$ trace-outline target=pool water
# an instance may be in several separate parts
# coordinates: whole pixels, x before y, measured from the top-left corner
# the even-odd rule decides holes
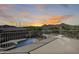
[[[22,47],[23,46],[32,44],[38,41],[36,38],[29,38],[31,39],[26,39],[20,42],[18,42],[18,45],[17,43],[16,48]]]

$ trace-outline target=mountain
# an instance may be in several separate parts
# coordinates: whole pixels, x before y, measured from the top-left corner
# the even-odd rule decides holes
[[[0,28],[5,28],[14,27],[16,26],[4,25],[0,25]]]
[[[44,29],[55,28],[59,28],[61,26],[67,26],[67,24],[61,23],[62,24],[52,25],[43,25],[42,28]]]
[[[66,24],[64,23],[60,23],[62,24],[52,25],[43,25],[42,28],[45,29],[52,29],[50,28],[55,29],[60,29],[60,27],[65,30],[78,29],[79,29],[79,26]]]

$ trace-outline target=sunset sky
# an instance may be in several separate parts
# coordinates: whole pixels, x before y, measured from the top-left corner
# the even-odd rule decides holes
[[[59,24],[63,22],[68,24],[75,25],[79,25],[79,5],[68,5],[64,4],[66,5],[60,4],[61,5],[57,4],[59,5],[49,4],[35,4],[37,5],[33,4],[17,4],[11,5],[13,4],[7,5],[9,4],[5,5],[1,4],[0,7],[0,25],[6,25],[21,26],[41,26],[45,24],[49,25],[50,24]]]

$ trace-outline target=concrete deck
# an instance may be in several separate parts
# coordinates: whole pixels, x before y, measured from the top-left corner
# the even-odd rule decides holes
[[[52,43],[46,44],[48,45],[43,46],[40,48],[31,52],[33,54],[56,54],[57,53],[58,54],[62,54],[60,53],[65,54],[73,54],[77,53],[75,54],[79,53],[79,40],[70,39],[66,37],[62,37],[62,38],[56,40],[51,42]]]

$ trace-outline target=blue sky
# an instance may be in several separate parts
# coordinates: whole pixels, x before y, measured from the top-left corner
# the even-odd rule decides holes
[[[57,4],[59,5],[48,4],[46,5],[16,5],[15,8],[17,11],[23,11],[25,8],[25,11],[30,12],[31,12],[38,15],[38,14],[42,14],[38,12],[40,12],[39,8],[40,10],[41,8],[41,10],[46,12],[54,14],[52,13],[54,12],[58,13],[56,14],[58,15],[71,14],[71,13],[77,15],[79,12],[79,5],[66,5],[68,6],[64,5],[61,5]]]
[[[47,24],[43,22],[47,20],[51,21],[52,20],[54,20],[54,21],[56,20],[52,18],[58,16],[60,16],[64,17],[64,18],[64,19],[60,21],[68,24],[70,24],[74,25],[72,24],[79,25],[78,20],[79,22],[79,5],[77,4],[70,5],[72,4],[68,5],[70,4],[65,5],[67,4],[57,4],[59,5],[55,4],[13,4],[15,5],[11,4],[13,5],[0,5],[0,18],[1,22],[0,20],[1,24],[7,24],[11,22],[21,22],[23,26],[24,25],[27,25],[31,23],[33,23],[30,25],[34,24],[36,22],[37,25],[37,22],[41,22],[38,24],[42,23]],[[71,16],[67,18],[68,17],[65,18],[65,16],[68,16],[68,15],[72,15]],[[23,22],[29,23],[27,24],[23,24]],[[8,23],[4,22],[8,20]],[[56,19],[58,19],[57,17]],[[34,20],[34,23],[33,22]]]

